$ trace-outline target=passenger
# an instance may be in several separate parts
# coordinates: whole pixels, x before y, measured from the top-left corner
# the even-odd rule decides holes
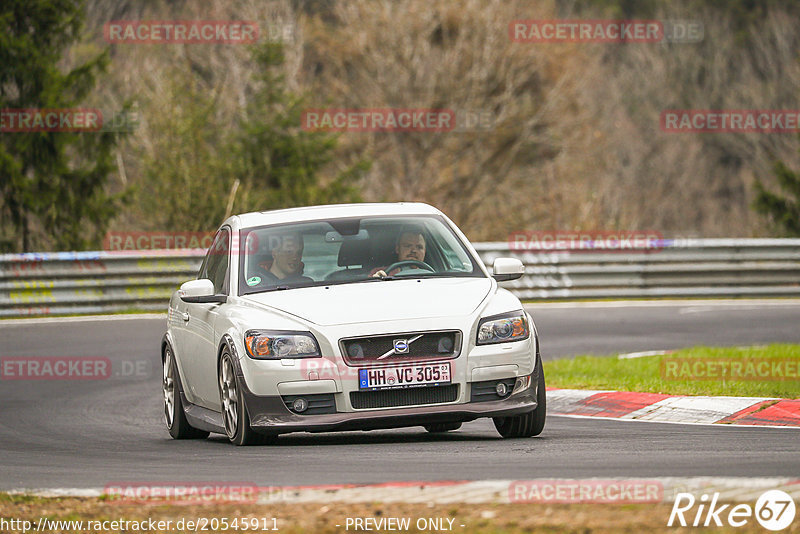
[[[270,250],[271,262],[269,257],[257,264],[260,270],[247,280],[248,285],[277,285],[283,283],[313,282],[313,279],[302,274],[304,266],[302,259],[304,244],[302,235],[299,231],[270,237],[270,241],[275,243]]]

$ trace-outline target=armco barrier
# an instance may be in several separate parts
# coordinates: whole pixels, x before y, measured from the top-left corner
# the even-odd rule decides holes
[[[0,317],[76,313],[101,313],[134,310],[166,311],[166,306],[171,294],[182,282],[195,278],[206,251],[194,249],[130,252],[76,252],[9,254],[0,255]]]
[[[517,257],[526,265],[526,274],[520,279],[502,284],[521,298],[535,300],[602,298],[800,296],[800,239],[699,239],[679,242],[666,239],[656,248],[615,252],[595,252],[560,250],[511,251],[507,242],[474,244],[484,262],[491,268],[494,259],[503,256]],[[73,313],[98,313],[129,310],[165,311],[168,298],[181,282],[195,277],[204,254],[203,250],[163,250],[165,251],[38,253],[0,255],[0,317]]]
[[[522,299],[566,299],[692,297],[745,297],[800,296],[800,239],[699,239],[677,240],[660,240],[657,247],[616,252],[596,252],[555,250],[549,251],[509,251],[508,243],[479,243],[475,245],[485,264],[490,267],[495,258],[502,256],[517,257],[526,265],[526,273],[523,278],[503,284]]]

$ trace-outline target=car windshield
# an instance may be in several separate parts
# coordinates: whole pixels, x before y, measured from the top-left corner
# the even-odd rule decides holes
[[[240,258],[239,294],[243,295],[266,291],[312,286],[425,277],[480,277],[485,276],[476,261],[442,218],[437,216],[375,217],[336,219],[242,229],[239,241],[244,244]]]

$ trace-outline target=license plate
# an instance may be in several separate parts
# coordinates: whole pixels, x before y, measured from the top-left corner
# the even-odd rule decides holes
[[[451,364],[447,363],[425,364],[412,365],[399,367],[359,369],[359,389],[399,388],[426,385],[432,385],[447,384],[451,382]]]

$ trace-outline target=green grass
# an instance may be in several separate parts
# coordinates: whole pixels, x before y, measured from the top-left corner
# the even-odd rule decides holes
[[[691,395],[714,395],[756,397],[800,398],[800,379],[796,376],[800,369],[800,344],[773,344],[761,347],[734,348],[698,347],[676,351],[670,354],[629,359],[620,359],[614,356],[582,356],[545,362],[545,374],[548,387],[629,391]],[[719,359],[743,364],[743,368],[762,359],[790,361],[794,367],[782,368],[795,376],[782,376],[782,380],[760,378],[743,380],[733,380],[722,378],[709,379],[681,378],[687,376],[679,370],[686,370],[681,359]]]
[[[45,500],[42,498],[25,494],[11,494],[3,492],[4,493],[0,493],[0,504],[4,503],[15,504],[41,504]]]

